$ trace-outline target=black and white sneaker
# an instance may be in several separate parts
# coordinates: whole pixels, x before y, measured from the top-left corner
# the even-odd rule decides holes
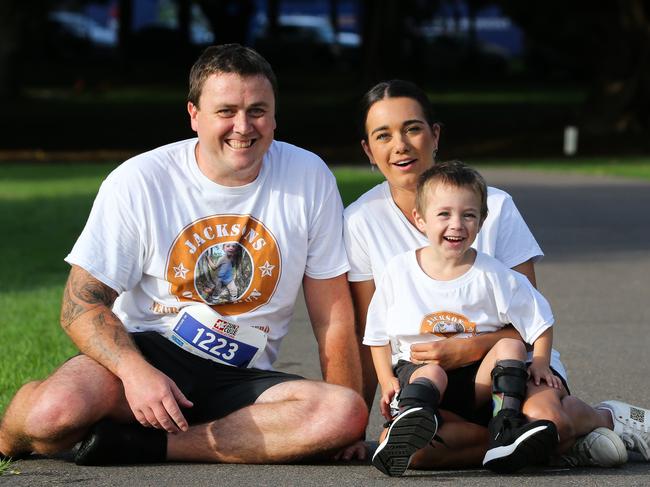
[[[525,418],[520,412],[510,409],[503,409],[490,422],[488,427],[490,434],[489,446],[483,461],[483,466],[497,473],[512,473],[528,466],[538,465],[546,463],[558,444],[559,439],[556,427],[550,420],[540,420],[528,423]]]
[[[435,436],[438,426],[438,419],[433,409],[422,407],[413,407],[402,412],[394,418],[385,438],[378,447],[372,459],[373,465],[385,474],[391,476],[401,476],[406,470],[414,453],[428,444]]]

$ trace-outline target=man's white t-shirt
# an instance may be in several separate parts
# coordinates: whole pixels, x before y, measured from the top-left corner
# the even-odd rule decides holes
[[[265,156],[258,177],[247,185],[236,187],[221,186],[207,178],[198,167],[194,152],[197,138],[164,146],[132,158],[113,171],[102,184],[85,228],[65,261],[79,266],[120,294],[112,309],[130,332],[155,330],[166,335],[182,307],[198,303],[206,303],[229,323],[252,326],[268,333],[266,351],[257,360],[255,367],[269,370],[277,355],[281,339],[287,333],[297,295],[304,275],[319,280],[344,274],[349,268],[342,240],[342,205],[334,177],[322,160],[312,153],[286,143],[274,141]],[[234,263],[235,294],[217,282],[213,263],[223,256],[225,243],[236,243],[238,250]]]
[[[508,268],[492,257],[482,252],[477,252],[475,262],[467,272],[453,280],[443,281],[432,279],[423,271],[418,263],[415,250],[410,250],[395,257],[387,264],[369,306],[363,343],[370,346],[391,345],[393,365],[400,359],[410,361],[411,344],[452,338],[467,338],[475,335],[496,331],[511,323],[526,342],[531,344],[555,322],[549,303],[530,283],[526,277]],[[565,377],[564,369],[555,353],[551,365]]]
[[[352,282],[372,280],[378,283],[389,260],[397,254],[428,245],[427,237],[410,223],[394,202],[387,182],[383,182],[367,192],[344,210],[344,231],[345,243],[351,268],[347,279]],[[529,260],[538,261],[544,255],[508,193],[492,187],[488,187],[488,215],[472,247],[494,257],[506,266],[511,268]]]

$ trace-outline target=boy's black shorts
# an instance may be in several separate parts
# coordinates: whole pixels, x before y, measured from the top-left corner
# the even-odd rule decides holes
[[[469,421],[486,427],[492,416],[492,400],[475,410],[475,379],[482,361],[477,361],[466,366],[447,371],[448,384],[439,408],[459,415]],[[426,364],[416,364],[400,359],[393,369],[395,375],[399,381],[401,389],[407,385],[412,374],[416,370]],[[558,372],[551,367],[551,371],[560,379],[569,395],[570,391],[566,381]]]
[[[136,344],[148,362],[172,379],[187,398],[194,403],[194,407],[182,409],[183,414],[190,424],[202,423],[218,419],[254,403],[263,392],[275,385],[283,382],[304,379],[297,375],[251,368],[241,368],[224,365],[196,356],[182,349],[156,332],[139,332],[131,334]]]
[[[438,409],[455,413],[467,420],[482,425],[486,427],[492,415],[492,408],[491,401],[477,409],[475,407],[475,379],[481,362],[477,361],[466,366],[447,371],[448,385]],[[401,390],[408,384],[411,376],[414,371],[426,364],[416,364],[400,359],[394,369],[394,373],[399,381]]]

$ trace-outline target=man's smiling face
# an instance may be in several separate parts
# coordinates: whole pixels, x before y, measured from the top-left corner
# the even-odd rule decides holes
[[[217,73],[208,77],[203,87],[199,101],[199,107],[189,101],[188,106],[192,128],[198,133],[199,141],[196,153],[199,167],[206,176],[221,185],[234,186],[246,184],[254,180],[259,173],[264,155],[272,142],[276,126],[275,117],[275,101],[272,86],[268,79],[261,75],[243,76],[233,73]]]

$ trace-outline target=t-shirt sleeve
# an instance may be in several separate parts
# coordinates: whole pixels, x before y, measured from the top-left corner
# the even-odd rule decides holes
[[[321,200],[315,203],[313,216],[309,224],[308,251],[305,275],[317,279],[326,279],[342,275],[349,270],[348,260],[343,241],[343,207],[333,174],[328,169],[319,180],[319,184],[324,190],[316,194],[321,195]]]
[[[553,325],[554,319],[550,305],[543,295],[534,288],[524,276],[516,275],[517,286],[505,314],[504,322],[513,324],[526,343],[533,344],[538,337],[547,329]]]
[[[499,215],[499,219],[497,239],[494,257],[508,267],[511,268],[523,263],[531,259],[535,262],[539,261],[544,255],[540,247],[515,204],[512,198],[508,195],[504,200]]]
[[[388,328],[386,321],[389,307],[393,301],[393,293],[390,281],[386,278],[387,274],[387,273],[381,278],[369,305],[363,342],[364,345],[375,346],[382,346],[389,343]]]
[[[357,282],[371,280],[373,279],[371,260],[368,251],[367,242],[363,236],[364,234],[359,227],[358,219],[355,218],[353,213],[351,214],[346,213],[344,216],[344,238],[345,246],[350,265],[350,270],[348,274],[348,280],[351,282]],[[350,212],[352,209],[350,208],[346,211]]]
[[[65,261],[72,265],[80,266],[96,278],[119,293],[129,290],[141,280],[145,251],[140,231],[133,214],[133,201],[130,201],[125,189],[113,178],[108,178],[101,186],[95,200],[85,227]]]

